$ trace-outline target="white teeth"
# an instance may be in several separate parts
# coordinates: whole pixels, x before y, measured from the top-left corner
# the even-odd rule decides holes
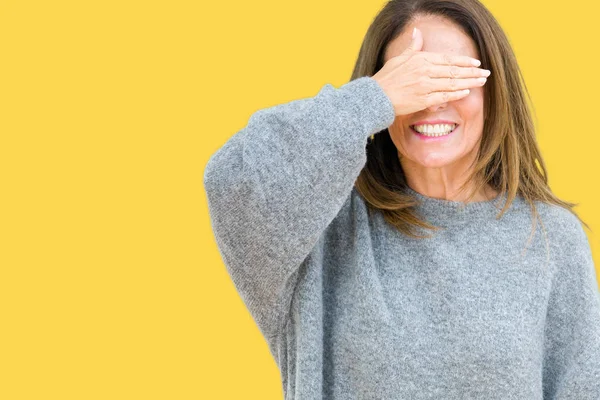
[[[427,136],[434,136],[432,137],[442,136],[450,133],[456,128],[457,124],[436,124],[434,125],[426,124],[424,125],[420,125],[411,127],[416,131]]]

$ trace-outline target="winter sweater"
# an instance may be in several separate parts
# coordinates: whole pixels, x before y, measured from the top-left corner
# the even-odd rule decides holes
[[[405,190],[421,201],[416,210],[428,221],[443,228],[427,239],[409,238],[384,220],[381,213],[371,213],[353,185],[366,161],[367,138],[389,127],[395,119],[394,105],[378,83],[370,77],[360,77],[337,88],[326,83],[316,95],[263,109],[252,114],[246,126],[234,135],[210,157],[204,172],[204,183],[215,240],[227,271],[250,314],[264,337],[279,368],[285,399],[469,399],[572,400],[600,399],[600,295],[589,242],[579,220],[565,208],[536,202],[539,219],[532,239],[532,215],[529,205],[518,195],[502,218],[496,219],[506,197],[466,204],[425,196],[409,187]]]

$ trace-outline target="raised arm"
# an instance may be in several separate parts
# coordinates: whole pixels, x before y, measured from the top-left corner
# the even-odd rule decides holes
[[[251,116],[247,125],[233,136],[209,159],[204,172],[204,180],[212,226],[218,247],[229,274],[244,302],[264,336],[271,339],[278,334],[285,319],[295,282],[289,281],[316,243],[321,234],[335,217],[350,194],[355,181],[366,162],[366,144],[369,136],[386,128],[395,120],[394,107],[378,83],[372,77],[363,77],[345,84],[338,89],[327,83],[316,96],[298,100],[257,111]]]

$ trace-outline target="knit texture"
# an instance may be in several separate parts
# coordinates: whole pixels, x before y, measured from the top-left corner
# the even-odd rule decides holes
[[[361,77],[336,88],[328,83],[314,96],[256,111],[245,126],[212,155],[205,168],[204,179],[212,227],[220,254],[234,285],[264,337],[279,368],[285,399],[469,399],[572,400],[600,399],[600,295],[590,246],[583,227],[574,215],[560,207],[537,202],[541,220],[530,243],[532,212],[522,197],[517,197],[500,220],[496,218],[507,197],[465,204],[426,196],[407,187],[406,191],[421,201],[417,209],[426,220],[442,228],[431,239],[411,239],[386,222],[380,213],[371,213],[353,185],[366,161],[367,138],[391,125],[395,117],[394,106],[378,83],[370,77]]]

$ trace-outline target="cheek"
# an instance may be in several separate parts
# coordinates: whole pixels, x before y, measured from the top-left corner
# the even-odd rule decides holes
[[[484,120],[484,103],[483,92],[473,91],[466,97],[460,100],[460,104],[456,105],[465,123],[469,128],[470,131],[474,131],[481,132]]]
[[[406,116],[411,117],[412,113],[411,115],[404,115],[401,117],[397,116],[393,123],[388,129],[389,133],[393,140],[394,137],[400,137],[405,133],[406,129],[408,129],[406,126],[408,120]]]
[[[474,88],[476,89],[471,89],[471,93],[464,98],[458,101],[460,109],[467,115],[471,116],[472,115],[474,116],[479,114],[483,114],[484,102],[483,88]]]

